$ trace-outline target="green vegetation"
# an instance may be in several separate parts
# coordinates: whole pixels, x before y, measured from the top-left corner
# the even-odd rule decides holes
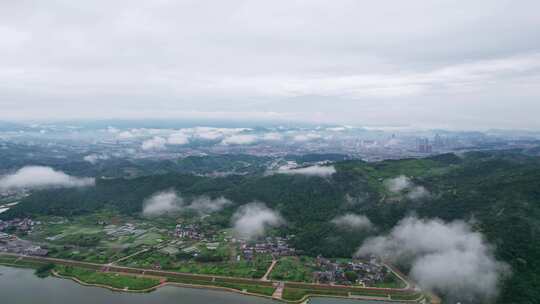
[[[207,286],[213,286],[234,289],[245,292],[270,296],[272,295],[275,289],[270,282],[244,281],[238,281],[233,279],[227,278],[219,278],[213,279],[210,277],[199,277],[177,276],[166,277],[169,282],[173,282],[185,284]]]
[[[53,268],[54,270],[55,265],[51,263],[47,263],[49,264],[43,264],[43,265],[38,267],[35,271],[36,276],[41,277],[39,278],[44,278],[50,275],[50,272]]]
[[[293,247],[312,257],[321,254],[327,257],[350,257],[364,240],[376,232],[351,231],[338,228],[331,221],[334,217],[347,213],[364,214],[379,227],[377,233],[385,233],[404,217],[412,213],[428,218],[440,218],[446,221],[474,219],[474,228],[483,233],[489,243],[494,245],[496,257],[511,265],[514,275],[505,280],[498,303],[530,303],[531,299],[540,299],[540,291],[537,287],[540,277],[540,244],[537,240],[540,233],[540,158],[524,155],[517,151],[498,152],[471,152],[458,157],[450,154],[421,159],[392,160],[372,163],[355,160],[342,161],[335,164],[337,172],[329,178],[309,177],[298,175],[263,175],[254,170],[249,174],[214,178],[168,171],[161,168],[143,169],[153,173],[160,172],[165,174],[138,177],[129,179],[98,179],[95,187],[80,189],[55,189],[36,191],[15,207],[1,214],[0,218],[50,215],[71,218],[76,215],[87,216],[108,209],[127,217],[139,218],[143,200],[158,190],[174,189],[186,196],[207,195],[213,197],[223,196],[234,202],[221,211],[207,218],[208,223],[218,229],[229,227],[232,214],[239,205],[258,200],[266,203],[269,208],[279,211],[289,224],[270,233],[278,235],[294,234]],[[151,267],[156,259],[166,268],[190,272],[257,277],[264,267],[250,264],[228,267],[229,259],[204,263],[184,260],[174,256],[154,256],[147,260],[144,255],[139,259],[125,261],[141,267]],[[105,261],[109,257],[123,256],[135,249],[118,246],[113,250],[112,244],[122,245],[138,241],[130,238],[99,242],[93,252],[84,248],[66,249],[59,247],[51,251],[55,255],[84,260]],[[425,199],[413,200],[403,195],[390,194],[385,187],[384,180],[405,174],[416,184],[425,187],[432,195]],[[287,261],[292,270],[278,265],[272,277],[281,277],[299,281],[307,281],[306,272],[302,265]],[[215,165],[208,159],[193,159],[181,166],[187,168],[205,164],[210,168]],[[75,172],[83,168],[73,168],[65,172]],[[80,242],[92,241],[83,237]],[[287,294],[303,292],[292,290]]]
[[[163,254],[153,251],[146,252],[121,262],[124,265],[132,267],[152,268],[157,264],[164,270],[176,271],[184,273],[189,273],[213,275],[252,278],[259,278],[263,276],[271,263],[271,257],[267,256],[258,256],[252,261],[247,261],[243,260],[237,261],[230,261],[228,257],[224,257],[221,255],[211,255],[208,251],[204,253],[207,256],[202,260],[196,258],[192,260],[190,255],[187,255],[188,260],[178,256],[184,255],[181,251],[176,257],[170,255]],[[216,256],[220,256],[219,261],[214,262]]]
[[[327,295],[344,297],[348,297],[349,295],[360,296],[384,298],[389,298],[401,300],[413,300],[420,297],[420,293],[408,291],[400,291],[368,289],[355,287],[337,287],[318,285],[313,285],[298,283],[286,283],[283,295],[284,299],[296,301],[301,299],[307,295]]]
[[[68,277],[73,277],[85,283],[109,286],[115,288],[133,290],[145,290],[153,287],[159,285],[160,281],[158,279],[113,273],[104,273],[92,270],[69,266],[56,266],[56,270],[60,275]]]
[[[24,259],[20,259],[17,257],[5,255],[0,254],[0,265],[3,265],[13,267],[18,267],[27,268],[38,269],[38,268],[43,266],[45,264],[40,262],[34,261],[29,261]]]
[[[274,268],[271,273],[270,278],[274,280],[279,280],[301,282],[312,282],[313,277],[312,273],[314,269],[310,266],[313,262],[313,258],[303,256],[299,257],[284,257],[280,259]]]
[[[386,274],[386,275],[383,282],[378,283],[373,286],[373,287],[384,288],[403,288],[407,285],[406,284],[403,280],[399,279],[394,273],[390,272]]]

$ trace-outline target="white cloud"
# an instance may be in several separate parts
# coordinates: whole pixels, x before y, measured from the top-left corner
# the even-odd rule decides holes
[[[247,128],[226,128],[204,127],[196,127],[194,128],[190,128],[182,129],[181,131],[187,134],[191,134],[193,137],[198,138],[204,140],[219,140],[225,137],[230,136],[246,131],[251,130]]]
[[[393,178],[385,180],[384,183],[387,188],[390,192],[397,193],[409,188],[413,185],[409,178],[403,175],[400,175],[400,176]]]
[[[165,149],[165,145],[167,141],[162,137],[156,136],[151,139],[146,140],[142,142],[141,148],[144,150],[161,150]]]
[[[318,176],[325,177],[330,176],[336,172],[334,166],[325,166],[316,165],[312,166],[299,168],[291,168],[288,166],[281,167],[273,173],[284,174],[294,174],[312,176]]]
[[[182,198],[177,195],[174,191],[171,190],[167,191],[159,192],[146,199],[143,203],[143,214],[146,216],[157,216],[180,211],[184,203]]]
[[[186,134],[183,132],[178,132],[170,135],[167,140],[167,143],[173,145],[183,145],[188,144],[190,140],[190,136]]]
[[[360,215],[349,213],[334,218],[331,222],[337,226],[349,229],[369,230],[373,228],[372,222],[364,215]]]
[[[143,202],[143,214],[146,216],[155,216],[178,212],[185,210],[191,210],[201,214],[207,214],[219,211],[225,207],[232,204],[231,201],[223,197],[218,197],[214,199],[207,196],[199,196],[195,197],[189,202],[179,194],[173,190],[168,190],[166,191],[162,191],[154,194]]]
[[[117,137],[120,139],[130,139],[135,137],[135,135],[134,135],[129,131],[123,131],[119,133],[118,132]]]
[[[508,266],[496,260],[491,247],[486,242],[482,234],[474,231],[469,225],[461,221],[446,223],[440,220],[426,220],[413,217],[408,217],[399,222],[387,235],[371,238],[365,241],[356,253],[360,255],[374,254],[396,262],[407,263],[411,266],[410,276],[423,287],[440,292],[453,299],[453,302],[461,301],[476,302],[488,299],[492,299],[498,294],[499,281],[502,276],[508,272]]]
[[[306,133],[304,134],[298,134],[293,136],[293,140],[299,142],[303,142],[315,140],[320,139],[322,136],[318,134],[314,133]]]
[[[406,196],[411,200],[418,200],[430,197],[430,193],[422,186],[415,186],[408,192]]]
[[[395,194],[400,194],[404,193],[407,198],[411,200],[419,200],[427,198],[431,196],[430,192],[424,187],[415,185],[411,180],[411,179],[403,175],[393,178],[384,180],[384,184],[387,190]]]
[[[90,154],[83,157],[83,160],[92,163],[90,164],[94,164],[98,162],[98,160],[106,160],[110,158],[106,155],[98,154]]]
[[[344,127],[330,127],[332,128],[328,128],[325,130],[336,132],[341,132],[346,130],[346,128]]]
[[[254,143],[258,140],[257,136],[253,135],[243,134],[239,134],[237,135],[233,135],[224,139],[221,144],[228,145],[239,145],[250,144]]]
[[[232,202],[224,197],[220,197],[213,199],[207,196],[199,196],[192,200],[187,207],[192,210],[194,210],[200,213],[205,214],[216,212],[222,209],[227,206],[232,204]]]
[[[268,208],[265,204],[258,202],[254,202],[242,206],[236,211],[232,218],[234,231],[237,236],[242,238],[249,239],[265,235],[266,228],[275,227],[284,224],[284,220],[279,213]]]
[[[0,178],[0,188],[44,188],[67,187],[78,187],[93,186],[95,182],[94,178],[83,178],[71,176],[59,171],[57,171],[49,167],[37,166],[26,166],[11,174],[6,175]]]
[[[270,133],[265,133],[262,137],[263,140],[268,141],[278,141],[283,139],[283,137],[280,133],[274,132],[268,132]]]

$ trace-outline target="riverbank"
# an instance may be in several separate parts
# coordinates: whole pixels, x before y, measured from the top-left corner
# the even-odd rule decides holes
[[[410,290],[398,290],[379,288],[363,288],[344,286],[335,286],[305,283],[284,282],[284,289],[282,298],[272,297],[278,282],[236,278],[188,274],[165,271],[114,266],[59,259],[11,255],[0,255],[0,264],[35,268],[48,263],[57,265],[53,273],[59,277],[71,279],[82,285],[100,287],[121,292],[150,292],[164,286],[176,286],[211,289],[226,291],[281,301],[287,303],[302,303],[311,297],[323,297],[408,303],[416,303],[424,298],[423,294]],[[139,283],[146,278],[155,280],[155,286],[145,286]],[[66,268],[72,269],[72,273],[66,272]],[[124,279],[125,276],[139,279]],[[73,271],[73,269],[85,269],[82,271]],[[93,279],[88,282],[86,275]],[[146,283],[151,284],[152,280]]]

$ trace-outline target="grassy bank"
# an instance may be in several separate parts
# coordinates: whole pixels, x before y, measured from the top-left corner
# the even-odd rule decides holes
[[[62,276],[75,278],[85,283],[92,284],[109,286],[113,288],[131,290],[135,291],[140,290],[146,290],[161,284],[158,279],[128,275],[123,275],[115,273],[105,273],[76,267],[56,265],[55,271]]]
[[[283,295],[283,299],[291,301],[298,301],[307,295],[332,296],[344,297],[355,296],[369,297],[382,298],[396,300],[417,300],[421,295],[420,293],[408,291],[390,290],[385,290],[369,289],[353,287],[344,287],[330,286],[314,285],[295,283],[286,283]]]
[[[134,291],[148,291],[159,285],[163,281],[195,286],[225,288],[255,295],[266,296],[272,296],[275,290],[274,283],[269,281],[261,281],[242,278],[205,276],[186,273],[164,272],[153,270],[145,270],[142,276],[143,270],[109,267],[110,272],[101,272],[99,265],[86,264],[77,262],[57,261],[54,266],[54,272],[63,277],[76,279],[82,283],[102,286],[119,290]],[[340,286],[318,285],[294,282],[286,282],[283,294],[283,300],[294,302],[300,301],[306,296],[310,295],[319,296],[336,296],[340,297],[359,296],[399,300],[417,300],[422,294],[405,290],[390,290]],[[48,272],[48,268],[52,265],[51,260],[37,261],[30,257],[20,258],[0,255],[0,264],[11,266],[29,267],[36,269],[43,269]]]

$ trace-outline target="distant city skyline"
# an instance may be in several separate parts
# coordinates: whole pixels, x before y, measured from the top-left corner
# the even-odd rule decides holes
[[[529,0],[516,2],[507,0],[374,2],[348,1],[275,1],[269,2],[219,1],[132,1],[73,3],[58,1],[42,3],[16,1],[0,3],[0,120],[14,121],[89,119],[205,119],[240,121],[304,122],[359,126],[465,130],[508,129],[540,130],[540,22],[540,2]]]

